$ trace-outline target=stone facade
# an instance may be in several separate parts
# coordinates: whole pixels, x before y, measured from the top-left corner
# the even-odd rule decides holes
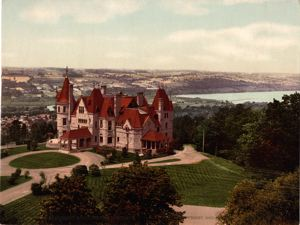
[[[89,96],[80,96],[76,101],[73,95],[73,86],[70,82],[68,77],[66,77],[63,84],[61,91],[57,92],[56,101],[57,123],[58,135],[61,141],[61,147],[69,150],[101,146],[108,146],[120,149],[125,148],[132,152],[150,151],[154,153],[157,151],[164,151],[171,147],[173,136],[173,105],[164,89],[159,88],[154,99],[152,104],[148,104],[144,94],[140,92],[135,96],[128,96],[121,93],[116,95],[109,95],[106,91],[106,86],[99,88],[94,88]]]

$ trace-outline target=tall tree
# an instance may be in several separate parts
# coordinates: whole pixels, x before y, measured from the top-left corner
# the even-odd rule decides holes
[[[92,224],[100,224],[101,218],[100,211],[86,184],[85,178],[82,176],[75,176],[60,178],[57,174],[56,181],[49,188],[51,192],[50,198],[42,202],[42,207],[39,220],[40,224],[73,224],[83,225]]]
[[[103,212],[107,219],[106,224],[121,224],[152,225],[178,224],[184,220],[183,212],[176,212],[172,206],[181,206],[180,198],[175,188],[171,183],[169,176],[162,168],[151,168],[146,165],[137,164],[135,165],[130,165],[129,168],[123,168],[114,174],[111,181],[107,186],[103,201]]]
[[[219,224],[236,225],[234,224],[245,225],[254,225],[258,224],[263,225],[287,225],[298,224],[299,218],[299,171],[286,174],[277,178],[275,181],[269,181],[264,184],[246,180],[243,181],[235,187],[225,209],[225,211],[218,216]]]

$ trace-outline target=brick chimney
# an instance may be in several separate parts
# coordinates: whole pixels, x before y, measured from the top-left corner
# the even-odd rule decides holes
[[[120,92],[118,95],[117,93],[114,97],[114,112],[116,118],[119,114],[121,103],[122,94]]]
[[[138,106],[143,106],[144,104],[144,93],[142,92],[138,92],[137,95],[137,102]]]
[[[106,85],[102,85],[101,88],[101,93],[102,95],[106,95],[106,91],[107,87]]]

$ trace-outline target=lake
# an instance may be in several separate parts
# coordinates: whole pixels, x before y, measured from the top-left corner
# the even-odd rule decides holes
[[[196,98],[207,99],[223,101],[228,101],[233,103],[236,104],[248,102],[272,102],[274,98],[275,99],[277,100],[281,100],[283,95],[289,95],[294,93],[297,91],[270,91],[266,92],[250,92],[230,93],[226,93],[206,94],[195,94],[177,95],[177,97],[190,98]]]

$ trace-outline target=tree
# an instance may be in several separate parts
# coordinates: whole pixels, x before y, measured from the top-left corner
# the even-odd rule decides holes
[[[72,175],[75,176],[86,176],[88,175],[88,171],[87,166],[83,165],[79,165],[75,166],[72,170]]]
[[[87,187],[85,179],[83,176],[74,176],[61,178],[57,175],[55,178],[56,180],[50,187],[51,194],[49,199],[42,201],[42,207],[40,213],[40,224],[73,224],[83,225],[86,224],[98,224],[101,220],[101,216],[100,211],[95,200],[92,196],[90,192],[92,192]]]
[[[122,168],[113,174],[111,182],[107,185],[103,200],[103,212],[106,218],[106,224],[113,224],[178,224],[184,220],[183,212],[176,212],[172,206],[181,206],[180,197],[172,184],[168,175],[164,169],[158,168],[153,168],[140,164],[130,165],[129,168]]]
[[[252,141],[242,146],[248,155],[248,164],[253,167],[258,168],[282,171],[292,171],[299,166],[299,148],[298,150],[299,142],[300,108],[300,93],[296,93],[288,96],[284,96],[281,102],[276,100],[268,104],[267,108],[263,117],[251,132],[248,132],[248,139]]]
[[[89,170],[91,175],[97,177],[99,177],[101,174],[99,167],[100,166],[95,165],[97,164],[93,164],[89,166]]]
[[[225,211],[218,216],[219,224],[234,225],[234,224],[245,225],[254,225],[258,224],[262,225],[293,224],[298,224],[299,218],[299,186],[298,188],[299,180],[299,171],[286,174],[279,177],[272,181],[267,181],[264,183],[245,180],[243,181],[235,187],[225,209]]]

